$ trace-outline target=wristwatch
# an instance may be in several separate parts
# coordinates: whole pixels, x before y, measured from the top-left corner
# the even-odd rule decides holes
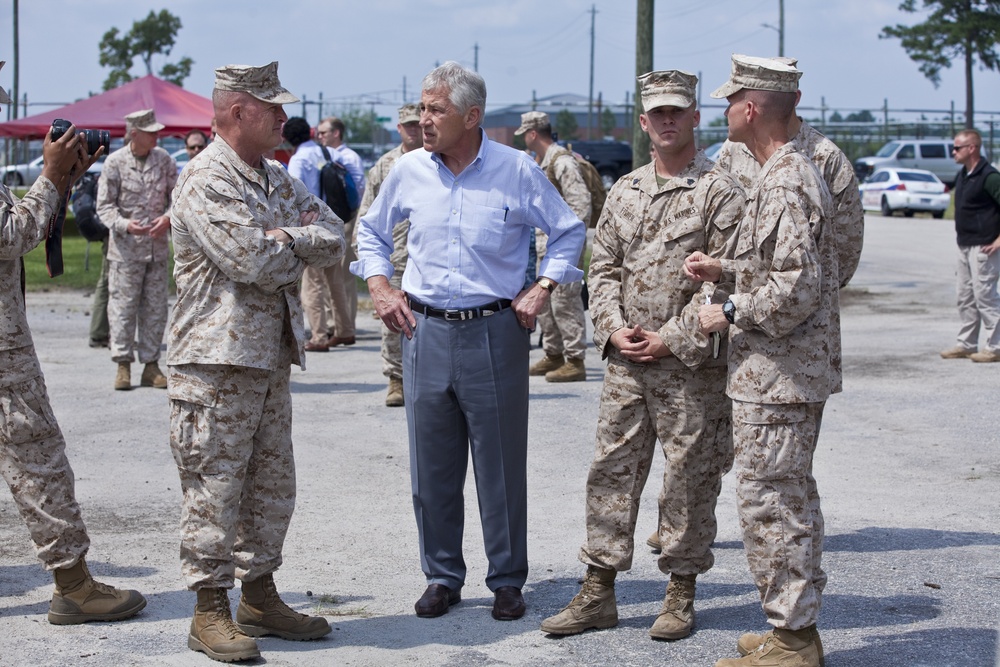
[[[545,289],[549,292],[552,293],[557,286],[556,282],[544,276],[540,276],[534,281],[539,285]]]
[[[726,319],[730,324],[734,324],[735,310],[735,306],[731,300],[727,299],[723,305],[722,311]]]

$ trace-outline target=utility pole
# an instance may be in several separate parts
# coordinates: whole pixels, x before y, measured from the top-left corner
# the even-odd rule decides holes
[[[19,97],[19,0],[13,0],[13,93],[11,97],[13,101],[12,107],[14,120],[18,118],[18,112],[17,101]]]
[[[478,61],[479,47],[478,43],[474,43],[474,71],[478,73]]]
[[[784,57],[784,37],[785,31],[784,24],[784,0],[779,0],[779,24],[777,27],[768,23],[762,23],[760,26],[774,30],[778,33],[778,57]]]
[[[595,28],[596,6],[592,4],[591,15],[590,46],[590,65],[589,86],[588,109],[587,138],[588,140],[592,139],[593,117],[594,78],[595,39]]]
[[[784,48],[785,22],[784,13],[784,0],[779,0],[779,57],[783,57],[785,55]]]
[[[637,0],[636,64],[636,77],[653,70],[654,0]],[[633,157],[633,169],[649,163],[649,137],[641,128],[638,117],[642,113],[640,84],[636,81],[635,86],[634,101],[632,145]]]

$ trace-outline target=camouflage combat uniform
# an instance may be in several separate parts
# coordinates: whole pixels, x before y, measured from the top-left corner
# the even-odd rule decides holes
[[[835,143],[804,121],[801,121],[801,127],[791,141],[799,151],[816,165],[832,196],[834,208],[834,227],[837,240],[840,287],[847,286],[858,266],[863,245],[864,227],[864,213],[857,179],[851,162]],[[762,168],[745,144],[726,141],[715,162],[734,175],[748,193],[753,187]]]
[[[68,567],[76,563],[88,550],[90,543],[74,492],[74,475],[65,453],[65,441],[51,409],[42,372],[33,344],[26,316],[21,281],[22,257],[44,240],[49,219],[59,207],[59,194],[50,180],[40,176],[21,202],[6,187],[0,184],[0,468],[35,545],[37,555],[48,570]]]
[[[729,330],[729,374],[727,393],[733,400],[734,445],[736,457],[738,508],[749,565],[771,625],[795,631],[816,623],[826,576],[821,566],[823,521],[812,465],[823,409],[828,395],[841,390],[838,248],[832,225],[833,202],[817,167],[790,142],[777,150],[764,165],[754,188],[749,192],[746,215],[740,225],[734,260],[723,260],[724,274],[735,277],[734,323]],[[845,248],[844,253],[856,252],[859,248]]]
[[[291,178],[278,162],[264,160],[266,177],[251,168],[219,137],[186,169],[176,189],[172,217],[177,294],[168,336],[169,393],[171,408],[171,448],[178,467],[184,496],[181,525],[182,570],[189,588],[232,587],[235,576],[251,582],[280,566],[282,546],[294,505],[295,483],[291,436],[290,363],[304,366],[304,330],[297,283],[306,264],[323,268],[340,260],[344,252],[343,223],[297,179]],[[284,229],[294,240],[286,246],[264,235],[265,230]],[[300,214],[309,211],[321,215],[314,225],[300,226]]]
[[[130,219],[150,223],[168,211],[171,193],[177,180],[176,163],[164,149],[155,146],[144,159],[137,158],[127,146],[109,155],[103,167],[98,189],[98,215],[110,231],[107,258],[108,266],[110,345],[113,362],[134,362],[136,351],[141,364],[158,361],[167,318],[169,241],[166,235],[160,238],[128,234],[127,229]],[[136,337],[139,347],[134,351]]]
[[[536,317],[542,333],[543,350],[547,356],[583,360],[586,352],[586,318],[582,300],[582,290],[583,284],[582,280],[559,285],[554,289],[546,305]],[[554,183],[569,207],[586,225],[590,226],[591,208],[591,196],[575,159],[571,153],[556,144],[551,144],[546,152],[540,164],[543,171],[554,176]],[[536,229],[536,249],[539,267],[545,254],[548,236]],[[585,246],[577,267],[582,269],[586,250]]]
[[[383,155],[369,170],[362,202],[356,219],[361,219],[367,212],[377,195],[381,185],[396,160],[403,155],[402,144]],[[389,378],[402,379],[402,368],[401,333],[393,332],[381,322],[382,339],[381,354],[383,363],[382,368],[383,375]],[[390,261],[393,267],[393,274],[388,281],[393,289],[401,289],[401,280],[408,258],[407,242],[409,227],[409,220],[405,219],[393,228],[393,251],[390,256]]]
[[[723,474],[733,465],[729,402],[725,395],[725,355],[713,360],[710,339],[698,331],[698,310],[716,287],[691,281],[683,274],[683,259],[696,250],[720,257],[730,252],[746,198],[741,188],[729,174],[716,169],[700,151],[683,173],[659,185],[652,163],[625,176],[612,187],[596,232],[590,270],[591,304],[596,346],[608,360],[600,406],[596,450],[587,481],[587,539],[580,552],[580,561],[603,569],[626,570],[631,567],[634,531],[640,498],[659,438],[666,460],[660,503],[661,571],[693,576],[709,569],[714,562],[710,547],[716,533],[715,508]],[[673,354],[647,364],[627,361],[608,339],[618,328],[636,325],[658,334]],[[724,301],[725,293],[713,296]]]

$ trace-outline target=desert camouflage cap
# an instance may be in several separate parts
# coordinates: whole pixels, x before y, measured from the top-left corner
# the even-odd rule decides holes
[[[7,93],[3,88],[0,88],[0,103],[5,104],[11,104],[11,99]],[[2,69],[5,64],[5,61],[0,61],[0,69]]]
[[[409,103],[402,106],[398,109],[398,121],[400,124],[404,124],[412,122],[419,122],[420,116],[419,106],[414,103]]]
[[[696,103],[696,90],[698,79],[694,74],[678,70],[664,70],[649,72],[638,77],[637,81],[641,84],[641,97],[643,108],[646,112],[657,107],[668,106],[687,109]]]
[[[514,133],[515,136],[519,136],[530,130],[551,126],[549,117],[546,113],[537,111],[530,111],[521,115],[521,124]]]
[[[274,104],[286,104],[300,102],[298,98],[282,87],[278,78],[278,62],[274,61],[265,66],[227,65],[216,69],[215,89],[246,93],[262,101]]]
[[[764,58],[733,54],[731,75],[728,81],[710,95],[714,98],[726,98],[743,89],[783,92],[796,92],[802,72],[794,67],[795,59],[787,58]]]
[[[155,115],[155,111],[151,108],[130,113],[124,117],[129,128],[145,132],[159,132],[166,127],[161,123],[157,122]]]

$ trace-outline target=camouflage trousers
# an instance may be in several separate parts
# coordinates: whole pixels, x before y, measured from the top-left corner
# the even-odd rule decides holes
[[[827,577],[821,566],[824,524],[816,482],[812,474],[812,464],[825,403],[770,405],[733,401],[733,422],[736,459],[738,509],[749,566],[769,622],[776,627],[794,630],[816,624]]]
[[[584,564],[620,571],[631,569],[634,547],[634,535],[641,494],[649,473],[658,439],[666,460],[659,502],[659,531],[662,549],[658,564],[662,572],[686,575],[700,574],[711,568],[715,560],[710,547],[717,533],[715,510],[723,474],[731,468],[733,458],[729,399],[725,396],[726,368],[714,368],[669,370],[625,361],[614,351],[606,370],[599,411],[596,450],[586,484],[586,518],[587,538],[578,556]]]
[[[169,367],[170,429],[171,450],[178,468],[183,495],[181,519],[181,568],[186,584],[192,590],[204,587],[233,588],[234,577],[251,581],[276,570],[282,562],[282,548],[295,504],[296,487],[291,432],[290,368],[287,362],[275,371],[236,366],[188,364]]]
[[[48,570],[72,566],[89,550],[90,542],[75,495],[75,477],[65,453],[65,441],[51,408],[45,385],[33,347],[0,351],[0,367],[4,372],[0,385],[0,470],[11,491],[14,501],[34,543],[37,556]]]
[[[391,330],[379,319],[381,331],[381,344],[382,372],[385,377],[402,379],[402,334]],[[392,289],[401,289],[401,280],[403,267],[394,266],[394,273],[389,282]]]
[[[558,285],[551,295],[546,306],[538,315],[538,321],[542,334],[542,346],[546,355],[551,357],[562,356],[572,359],[584,359],[586,350],[586,318],[582,300],[582,280]]]
[[[125,262],[108,260],[108,318],[110,329],[110,346],[113,362],[134,362],[136,351],[140,364],[158,361],[168,314],[168,261],[140,262]],[[134,349],[138,339],[138,349]]]

